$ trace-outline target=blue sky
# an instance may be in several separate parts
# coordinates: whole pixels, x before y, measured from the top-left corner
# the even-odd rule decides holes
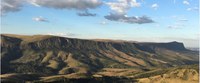
[[[199,29],[199,19],[198,11],[199,7],[198,0],[73,0],[11,0],[1,0],[1,28],[1,33],[33,35],[38,34],[46,34],[62,36],[75,38],[92,39],[109,39],[128,40],[146,42],[165,42],[176,41],[183,42],[186,47],[198,47]]]

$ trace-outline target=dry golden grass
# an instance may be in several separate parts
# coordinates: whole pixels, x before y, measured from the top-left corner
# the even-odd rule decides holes
[[[1,73],[0,78],[4,78],[11,77],[17,75],[17,73],[13,73],[9,74],[2,74]]]
[[[42,61],[42,63],[47,63],[51,58],[55,57],[54,53],[52,52],[54,51],[49,51],[49,53],[48,51]]]
[[[158,75],[149,77],[147,78],[143,78],[137,79],[139,83],[198,83],[199,81],[199,75],[197,71],[193,69],[176,69],[178,70],[174,70],[162,75]]]
[[[124,53],[115,49],[113,51],[118,54],[119,54],[119,56],[128,60],[131,61],[135,62],[143,66],[146,66],[146,64],[143,60],[136,58],[135,58]]]
[[[46,82],[47,82],[52,79],[56,79],[55,80],[59,78],[77,78],[75,79],[84,78],[88,77],[84,74],[86,73],[70,73],[72,74],[62,75],[55,75],[51,76],[41,77],[41,81]]]
[[[157,53],[159,54],[166,55],[164,57],[171,60],[177,60],[181,58],[181,59],[190,60],[192,60],[188,57],[184,56],[184,55],[177,52],[165,49],[156,49],[158,50]]]
[[[54,69],[58,69],[59,67],[59,63],[57,61],[53,60],[49,60],[49,65],[46,66]]]
[[[63,51],[59,51],[58,54],[58,58],[61,58],[63,60],[61,61],[67,60],[69,53],[67,53]]]
[[[110,51],[102,51],[102,53],[106,55],[108,57],[112,59],[125,64],[125,65],[134,66],[138,66],[138,65],[128,60],[118,56],[112,52]]]
[[[138,66],[143,65],[141,66],[146,66],[146,63],[141,59],[135,58],[122,52],[115,49],[112,50],[114,51],[102,51],[100,52],[106,55],[106,56],[112,59],[117,60],[117,61],[125,64],[125,65],[134,66]]]
[[[158,77],[159,78],[154,78],[152,81],[152,78],[143,78],[138,80],[138,83],[200,83],[197,81],[189,81],[191,80],[187,81],[189,80],[185,80],[174,78],[166,78],[166,79]]]
[[[69,67],[78,67],[84,64],[78,61],[79,60],[74,59],[72,54],[70,52],[66,61],[65,59],[66,64],[67,63]]]
[[[26,36],[22,35],[10,34],[1,34],[9,37],[13,37],[21,39],[24,41],[28,42],[32,42],[42,40],[53,37],[55,36],[47,35],[34,35]]]
[[[98,72],[93,76],[99,76],[97,75],[106,76],[129,76],[129,74],[132,74],[137,73],[142,71],[138,69],[127,69],[113,68],[104,68],[99,72]]]
[[[166,62],[165,61],[153,58],[150,58],[150,59],[155,61],[157,62],[164,63],[168,63]]]
[[[71,72],[68,72],[70,68],[71,67],[64,67],[66,68],[62,68],[59,72],[58,74],[67,74]]]

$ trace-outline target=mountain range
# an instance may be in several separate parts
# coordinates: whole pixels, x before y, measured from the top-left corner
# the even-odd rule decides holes
[[[190,76],[198,75],[198,65],[192,66],[199,63],[199,52],[190,50],[185,48],[183,43],[177,42],[176,41],[165,43],[141,42],[125,41],[105,40],[93,39],[95,40],[70,38],[48,35],[37,35],[29,36],[23,35],[5,34],[1,34],[1,78],[5,79],[3,82],[9,79],[20,81],[30,81],[37,80],[48,81],[48,79],[56,78],[60,78],[77,79],[96,77],[124,77],[129,78],[140,79],[139,82],[144,83],[141,78],[150,72],[151,75],[147,77],[157,76],[162,74],[162,79],[164,75],[175,76],[173,72],[177,71],[182,73],[185,72],[196,72]],[[195,81],[192,79],[195,83],[199,81],[196,78]],[[189,67],[181,67],[185,65],[189,65]],[[12,77],[17,78],[13,79]]]

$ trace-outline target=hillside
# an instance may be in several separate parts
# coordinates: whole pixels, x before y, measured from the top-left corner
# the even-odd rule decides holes
[[[42,83],[46,82],[55,83],[199,83],[199,66],[197,65],[189,65],[185,66],[173,67],[163,69],[159,69],[151,70],[152,71],[139,72],[135,74],[130,74],[127,76],[100,76],[94,75],[90,77],[74,78],[69,78],[68,75],[60,75],[46,76],[38,74],[18,74],[20,73],[6,74],[0,75],[2,83],[16,83],[23,83],[27,82],[36,83]]]
[[[68,38],[55,36],[43,35],[25,36],[19,35],[1,34],[1,59],[2,63],[1,68],[1,73],[4,74],[11,73],[30,74],[46,76],[57,75],[63,75],[68,78],[83,78],[94,75],[98,76],[99,75],[108,76],[106,75],[113,76],[126,76],[129,74],[135,74],[135,73],[148,71],[160,68],[164,68],[173,67],[184,65],[198,64],[198,52],[188,50],[184,47],[183,43],[176,42],[162,43],[143,43],[137,42],[119,41],[115,42],[106,40],[107,41],[101,40],[89,40]]]
[[[170,68],[159,70],[150,71],[142,73],[137,74],[132,76],[132,77],[137,79],[138,83],[199,83],[199,65],[189,65],[191,66],[186,66],[176,67]]]

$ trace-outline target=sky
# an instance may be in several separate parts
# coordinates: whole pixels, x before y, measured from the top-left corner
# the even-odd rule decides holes
[[[199,0],[1,0],[1,33],[11,34],[34,35],[40,34],[47,35],[54,35],[68,37],[72,38],[91,39],[108,39],[123,40],[145,42],[169,42],[174,41],[183,42],[186,47],[199,47],[199,34]]]

